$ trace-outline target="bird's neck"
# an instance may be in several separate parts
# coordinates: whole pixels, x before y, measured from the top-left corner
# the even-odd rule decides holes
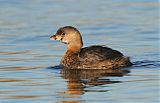
[[[67,55],[69,52],[69,54],[73,53],[77,53],[81,50],[82,46],[82,44],[68,44],[67,47],[67,53],[66,51]]]

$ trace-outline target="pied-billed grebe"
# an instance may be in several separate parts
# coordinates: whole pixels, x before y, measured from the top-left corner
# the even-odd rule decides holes
[[[75,28],[71,26],[67,26],[59,28],[56,34],[50,37],[50,40],[58,40],[62,42],[63,43],[67,44],[67,50],[65,54],[61,60],[60,65],[61,66],[65,68],[72,69],[105,69],[118,68],[130,66],[132,65],[128,57],[124,56],[123,54],[116,50],[114,50],[110,48],[102,46],[93,46],[82,48],[83,44],[81,35],[79,31]]]

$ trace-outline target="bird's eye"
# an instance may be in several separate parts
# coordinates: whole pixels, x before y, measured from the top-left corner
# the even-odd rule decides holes
[[[65,35],[65,33],[60,34],[63,35]]]

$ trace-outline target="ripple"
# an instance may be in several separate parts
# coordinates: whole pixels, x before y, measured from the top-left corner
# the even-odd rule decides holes
[[[144,60],[140,61],[133,62],[133,65],[134,63],[133,67],[160,67],[160,61],[153,61],[147,60]]]
[[[16,52],[11,51],[7,51],[3,52],[1,50],[0,54],[4,55],[8,55],[21,54],[28,54],[32,52],[28,50],[25,51],[14,51]]]
[[[0,78],[0,82],[23,82],[27,80],[25,80],[15,79],[11,78]]]
[[[108,92],[110,90],[84,90],[87,92]]]
[[[36,69],[41,68],[45,68],[42,66],[33,66],[31,67],[27,66],[29,67],[25,66],[16,66],[18,67],[14,66],[16,67],[0,67],[0,71],[13,71],[26,70]]]
[[[123,82],[135,82],[138,83],[136,82],[148,81],[156,81],[160,79],[140,79],[142,80],[137,80],[125,81]]]
[[[14,96],[9,96],[4,99],[26,99],[37,98],[44,97],[44,95],[18,95]]]

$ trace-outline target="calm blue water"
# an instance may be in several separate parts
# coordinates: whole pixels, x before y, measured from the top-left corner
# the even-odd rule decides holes
[[[0,0],[0,103],[107,103],[105,102],[114,103],[156,103],[160,102],[158,98],[160,95],[160,84],[159,77],[160,72],[159,35],[159,13],[158,0],[79,0],[4,0]],[[67,25],[71,25],[77,27],[83,36],[84,46],[95,45],[105,45],[118,50],[130,57],[134,65],[124,70],[106,71],[94,71],[90,70],[84,71],[65,71],[55,67],[54,66],[58,65],[60,60],[66,49],[65,45],[56,41],[50,41],[49,37],[56,32],[58,28]]]

